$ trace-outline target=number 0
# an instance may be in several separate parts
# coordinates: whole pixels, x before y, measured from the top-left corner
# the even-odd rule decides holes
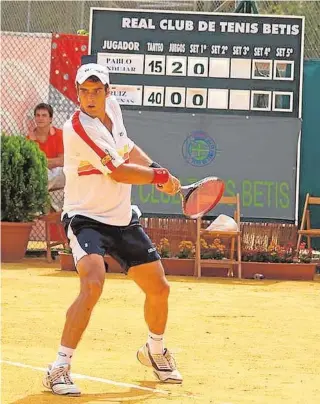
[[[192,99],[193,105],[198,106],[199,106],[203,105],[204,101],[204,97],[200,94],[195,94]]]
[[[180,93],[176,92],[175,92],[171,94],[171,103],[174,105],[179,105],[182,101],[182,97]]]
[[[196,74],[203,75],[205,71],[205,68],[203,64],[199,63],[198,63],[194,65],[194,74]]]

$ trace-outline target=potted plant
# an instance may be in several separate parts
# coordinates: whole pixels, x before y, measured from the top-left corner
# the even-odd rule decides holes
[[[303,242],[296,252],[291,244],[280,246],[273,242],[271,242],[267,249],[246,249],[242,251],[242,273],[244,278],[253,278],[255,274],[262,274],[268,279],[304,280],[313,280],[316,268],[316,264],[312,262],[312,250],[306,250]]]
[[[312,260],[313,254],[313,250],[312,248],[306,249],[306,242],[305,244],[304,242],[300,244],[298,254],[298,258],[299,262],[306,263],[310,263]]]
[[[181,259],[187,259],[194,258],[195,254],[195,247],[192,241],[184,240],[180,242],[179,247],[179,251],[177,255],[178,258]]]
[[[192,276],[194,269],[194,257],[195,249],[193,243],[190,241],[181,241],[179,245],[179,250],[177,256],[172,256],[169,240],[163,237],[157,247],[166,275],[179,275]]]
[[[160,254],[161,258],[168,258],[171,256],[170,245],[169,240],[166,238],[162,238],[160,241],[158,246],[157,247],[158,253]]]
[[[218,238],[214,239],[213,243],[212,244],[208,244],[206,240],[201,238],[200,241],[201,247],[201,251],[200,253],[201,259],[210,259],[221,260],[225,258],[225,246],[220,242],[222,241]]]
[[[202,275],[204,276],[225,277],[226,275],[230,277],[229,272],[230,267],[225,265],[224,260],[228,259],[226,255],[226,247],[219,238],[215,238],[210,245],[204,238],[200,238],[200,258],[205,261],[201,261]],[[216,265],[220,263],[222,265]],[[212,265],[214,261],[214,266]],[[230,275],[232,272],[230,270]],[[207,262],[204,260],[208,260]]]
[[[194,275],[195,257],[195,246],[193,242],[188,240],[183,240],[179,243],[177,255],[173,256],[168,239],[162,238],[157,248],[159,253],[161,256],[166,275],[179,275],[192,276]],[[201,239],[201,258],[206,259],[210,259],[221,260],[225,259],[225,246],[221,243],[220,239],[214,239],[213,244],[208,244],[205,239]],[[215,269],[214,274],[224,274],[225,270],[222,264],[222,271]],[[212,275],[212,274],[209,270],[209,274]],[[203,264],[204,268],[205,264]]]
[[[3,262],[12,262],[21,260],[24,256],[26,251],[31,229],[35,218],[45,212],[48,206],[47,163],[44,153],[40,151],[36,143],[32,142],[21,136],[7,136],[3,134],[1,136],[1,257]]]

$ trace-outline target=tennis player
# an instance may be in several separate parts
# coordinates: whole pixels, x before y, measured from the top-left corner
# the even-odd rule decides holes
[[[56,359],[48,368],[44,380],[43,385],[59,395],[80,395],[80,391],[70,376],[71,360],[83,333],[87,326],[93,309],[102,294],[105,277],[104,255],[108,254],[116,259],[145,294],[144,316],[148,327],[147,342],[137,351],[137,358],[144,365],[150,367],[161,382],[172,383],[182,383],[182,377],[175,364],[174,358],[164,345],[164,334],[167,321],[169,288],[159,254],[139,223],[138,214],[131,208],[131,184],[156,184],[159,191],[172,195],[176,194],[181,186],[179,180],[170,174],[168,170],[153,162],[127,135],[120,107],[115,98],[109,94],[109,75],[106,67],[92,63],[80,66],[76,76],[76,85],[80,108],[63,126],[64,154],[64,171],[66,178],[63,220],[80,280],[80,290],[79,295],[68,310],[61,340]]]

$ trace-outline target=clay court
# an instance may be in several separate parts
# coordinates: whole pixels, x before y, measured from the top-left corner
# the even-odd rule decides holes
[[[73,370],[76,374],[75,379],[83,394],[78,398],[53,396],[42,387],[43,368],[55,358],[66,309],[78,293],[78,278],[74,272],[61,272],[58,263],[46,264],[43,259],[28,259],[19,264],[3,264],[2,272],[2,402],[20,404],[57,403],[89,404],[107,402],[153,403],[276,404],[316,404],[320,402],[320,330],[319,303],[320,282],[284,282],[209,278],[198,280],[191,278],[171,278],[170,321],[166,336],[169,348],[174,352],[184,379],[183,385],[161,385],[154,378],[151,371],[138,363],[135,356],[137,348],[145,341],[147,332],[142,313],[143,293],[123,274],[107,274],[105,287],[102,297],[95,310],[89,327],[74,357]]]

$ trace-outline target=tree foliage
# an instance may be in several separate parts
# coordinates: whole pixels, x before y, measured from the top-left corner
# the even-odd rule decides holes
[[[320,1],[260,1],[257,2],[259,13],[273,15],[282,15],[305,16],[305,41],[304,58],[308,59],[315,58],[320,56]]]

